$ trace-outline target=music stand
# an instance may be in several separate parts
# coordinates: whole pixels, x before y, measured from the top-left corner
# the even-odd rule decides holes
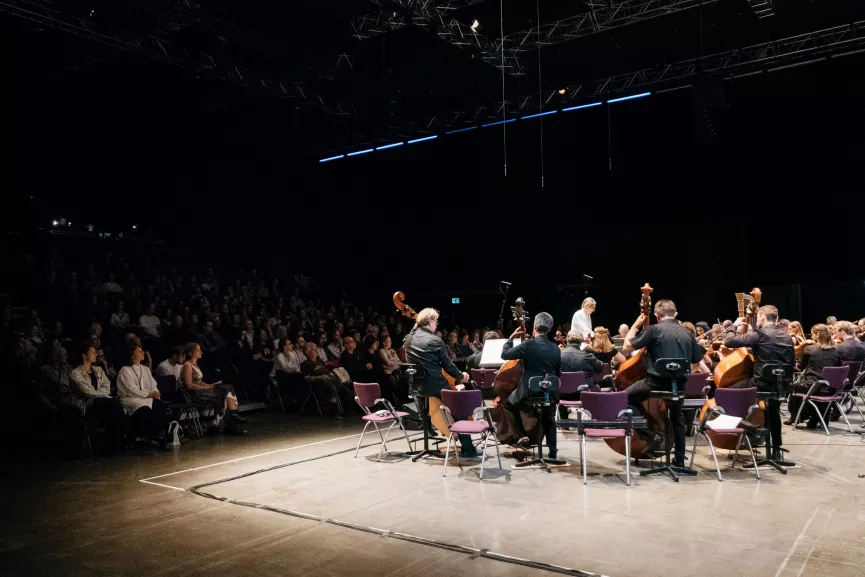
[[[669,379],[671,386],[671,391],[650,391],[650,397],[663,398],[666,402],[666,420],[672,424],[670,416],[671,403],[680,403],[684,398],[684,388],[680,392],[677,381],[685,379],[691,368],[687,360],[682,358],[663,358],[656,361],[654,367],[660,378]],[[640,476],[647,476],[653,474],[668,474],[676,482],[680,482],[677,474],[695,476],[698,472],[682,467],[675,466],[671,463],[670,452],[667,448],[665,438],[665,455],[664,464],[660,466],[641,471]]]
[[[560,385],[560,379],[556,376],[536,376],[529,379],[529,390],[533,392],[542,392],[544,396],[528,398],[527,402],[533,406],[536,412],[538,436],[537,443],[537,457],[528,461],[516,464],[515,468],[523,468],[539,464],[546,469],[548,473],[551,473],[550,465],[563,465],[567,463],[562,460],[548,458],[544,460],[542,450],[544,434],[543,419],[542,415],[545,408],[552,411],[553,403],[550,397],[550,392],[558,392]]]
[[[411,363],[407,363],[402,366],[409,366],[404,372],[408,382],[409,394],[414,398],[421,419],[423,431],[423,449],[409,451],[405,454],[412,456],[412,462],[416,462],[422,458],[429,456],[444,459],[444,454],[437,449],[430,449],[429,444],[431,437],[430,431],[432,427],[427,400],[427,396],[413,389],[413,379],[417,371]]]
[[[789,364],[769,363],[762,367],[761,381],[766,383],[775,381],[775,390],[757,391],[757,397],[766,400],[767,404],[765,411],[764,427],[770,418],[778,421],[780,430],[780,400],[785,398],[785,382],[789,382],[793,375],[793,366]],[[793,467],[795,463],[784,459],[777,461],[772,458],[772,445],[775,441],[770,427],[766,442],[766,455],[765,459],[758,461],[757,466],[768,465],[783,474],[788,473],[784,467]],[[777,447],[783,452],[789,452],[781,446]],[[772,414],[769,413],[771,407]]]

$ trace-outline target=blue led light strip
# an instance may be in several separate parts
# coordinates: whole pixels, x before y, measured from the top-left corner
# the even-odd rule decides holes
[[[478,126],[472,126],[470,127],[464,128],[450,131],[445,133],[447,135],[463,132],[471,130],[478,128]]]
[[[327,162],[343,158],[345,157],[345,153],[340,155],[322,159],[318,161],[321,163]]]
[[[411,144],[430,140],[438,138],[437,134],[432,136],[430,136],[422,138],[411,140],[408,141],[407,144]]]
[[[516,119],[506,119],[508,120],[499,121],[487,124],[482,125],[481,127],[487,127],[499,125],[516,121]]]
[[[642,93],[613,99],[607,101],[608,104],[629,100],[649,96],[651,92]]]
[[[396,147],[401,146],[405,143],[401,142],[396,142],[398,143],[394,143],[377,147],[376,150],[383,150]]]
[[[562,112],[566,112],[576,110],[588,108],[595,107],[599,106],[603,104],[602,100],[601,102],[598,102],[587,104],[571,107],[563,109]]]
[[[523,120],[544,116],[554,114],[558,112],[558,110],[553,110],[551,111],[529,115],[521,117],[521,120]]]
[[[350,157],[364,154],[373,152],[375,148],[369,148],[371,149],[367,149],[350,153],[347,154],[348,157]]]

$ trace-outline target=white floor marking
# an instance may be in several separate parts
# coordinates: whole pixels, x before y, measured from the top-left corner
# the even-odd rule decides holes
[[[805,535],[819,510],[819,506],[818,505],[794,542],[775,575],[775,577],[779,577],[786,567],[794,552],[798,545]]]
[[[818,543],[819,543],[820,535],[819,533],[816,538],[814,543],[808,553],[798,573],[797,572],[797,577],[801,577],[802,574]],[[821,532],[824,531],[828,523],[836,509],[833,508],[829,513],[822,529]]]

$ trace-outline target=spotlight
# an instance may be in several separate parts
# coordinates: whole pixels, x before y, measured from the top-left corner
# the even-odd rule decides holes
[[[561,96],[562,95],[566,94],[567,90],[567,88],[562,88],[558,90],[558,92]]]
[[[132,230],[137,230],[137,225],[132,225]]]
[[[57,220],[53,220],[52,223],[53,226],[58,226],[58,224],[59,224]]]
[[[480,23],[479,22],[477,19],[474,19],[471,25],[471,29],[475,32],[477,32],[478,31],[480,27]]]
[[[92,224],[88,224],[87,226],[86,224],[86,228],[89,232],[93,232],[95,228],[96,227]]]

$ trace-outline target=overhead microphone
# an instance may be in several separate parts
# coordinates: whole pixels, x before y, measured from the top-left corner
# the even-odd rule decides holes
[[[584,274],[583,276],[586,278],[593,280],[593,277],[589,275]]]
[[[512,284],[512,283],[505,281],[500,281],[500,283],[506,285],[511,286]]]

